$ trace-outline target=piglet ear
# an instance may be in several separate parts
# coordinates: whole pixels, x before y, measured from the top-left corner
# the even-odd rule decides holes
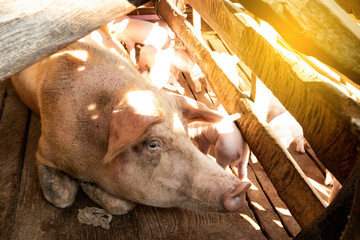
[[[122,150],[126,147],[134,144],[140,141],[149,129],[155,124],[161,122],[160,116],[156,114],[149,115],[145,115],[138,113],[134,107],[126,104],[126,105],[117,108],[111,113],[110,122],[110,129],[108,146],[108,150],[106,155],[104,159],[105,162],[109,162]]]
[[[195,121],[214,122],[212,123],[219,122],[225,117],[222,115],[218,112],[210,109],[205,105],[202,103],[192,99],[184,96],[176,95],[176,99],[182,111],[184,118],[187,119],[188,124]]]

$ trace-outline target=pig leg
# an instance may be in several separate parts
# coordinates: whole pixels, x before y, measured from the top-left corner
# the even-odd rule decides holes
[[[79,186],[78,182],[65,173],[39,163],[37,166],[40,182],[41,187],[43,191],[44,197],[51,203],[57,207],[61,208],[65,208],[70,206],[74,203]]]
[[[248,179],[247,178],[247,167],[250,154],[250,149],[248,145],[246,143],[243,148],[242,154],[241,155],[240,160],[237,166],[238,168],[238,173],[240,180]],[[232,167],[232,164],[231,165]]]
[[[106,192],[94,184],[87,182],[81,182],[81,186],[84,192],[87,194],[90,199],[99,205],[103,208],[109,213],[116,215],[120,215],[125,214],[131,210],[136,206],[136,203],[129,201],[120,199]]]

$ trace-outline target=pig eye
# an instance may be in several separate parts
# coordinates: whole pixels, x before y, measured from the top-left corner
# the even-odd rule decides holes
[[[147,142],[147,147],[150,151],[151,150],[161,149],[161,145],[159,141],[155,140],[151,140]]]

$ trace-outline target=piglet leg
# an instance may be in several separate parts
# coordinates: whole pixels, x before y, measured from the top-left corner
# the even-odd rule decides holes
[[[85,182],[81,182],[81,186],[83,190],[88,196],[90,199],[99,205],[103,208],[109,213],[116,215],[120,215],[125,214],[131,210],[136,206],[136,203],[118,198],[106,192],[94,184],[93,183]]]
[[[61,208],[65,208],[71,206],[75,201],[76,196],[79,186],[78,182],[65,173],[39,163],[37,166],[40,182],[41,187],[43,191],[44,197],[51,203],[57,207]]]

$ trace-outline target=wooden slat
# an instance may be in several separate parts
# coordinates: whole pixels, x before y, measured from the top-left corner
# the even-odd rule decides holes
[[[168,24],[177,36],[181,39],[188,51],[197,62],[211,84],[214,91],[221,102],[229,114],[238,113],[243,113],[242,118],[237,121],[240,127],[242,134],[252,150],[267,171],[280,196],[284,201],[295,218],[301,226],[305,226],[315,218],[320,215],[324,208],[324,204],[315,191],[307,182],[304,175],[299,168],[289,153],[281,146],[280,141],[276,142],[276,138],[269,126],[264,126],[253,113],[250,103],[238,90],[231,82],[215,62],[205,42],[193,34],[191,26],[180,13],[171,7],[171,2],[164,0],[159,1],[159,14]],[[302,200],[307,198],[307,202]]]
[[[0,123],[0,207],[0,239],[10,239],[13,228],[13,216],[15,212],[21,173],[23,155],[27,132],[28,110],[18,97],[8,80],[0,83],[0,88],[4,93],[6,89],[6,97],[4,100],[4,106]]]
[[[333,0],[314,0],[310,1],[296,0],[286,1],[286,5],[283,1],[277,0],[255,0],[251,1],[243,0],[235,0],[257,16],[263,19],[272,25],[282,37],[294,47],[305,54],[313,56],[343,73],[358,84],[360,84],[360,28],[352,18]],[[189,1],[190,5],[193,2]]]
[[[279,197],[276,190],[270,180],[266,173],[263,169],[260,163],[257,161],[255,156],[251,153],[251,159],[248,164],[250,165],[257,178],[257,180],[262,189],[275,209],[283,225],[291,237],[296,236],[301,230],[299,225],[291,215],[287,207],[284,203]]]
[[[354,16],[358,19],[360,19],[360,1],[358,0],[335,0],[346,12],[350,14],[354,14]]]
[[[359,205],[359,202],[354,201],[356,195],[357,184],[360,178],[360,160],[356,167],[343,186],[334,200],[325,210],[322,215],[313,221],[308,227],[304,229],[296,236],[295,240],[305,240],[320,239],[333,240],[344,239],[348,240],[359,239],[360,235],[359,225],[351,226],[351,221],[348,227],[350,227],[346,235],[342,239],[343,232],[348,222],[352,209],[358,209]],[[357,220],[358,216],[355,215],[353,220]]]
[[[239,88],[243,91],[250,91],[251,87],[251,82],[250,84],[252,71],[240,60],[238,64],[237,65],[237,71],[240,78],[239,83]],[[211,38],[210,35],[207,39],[209,45],[211,49],[217,52],[222,53],[226,53],[230,54],[219,38],[215,35],[211,35]]]
[[[58,0],[50,1],[27,1],[23,0],[19,1],[6,0],[1,2],[0,19],[0,54],[2,57],[0,64],[0,80],[20,71],[47,56],[66,46],[70,43],[84,36],[91,31],[114,19],[131,11],[150,0],[88,0],[66,1]]]
[[[304,136],[310,143],[318,157],[341,183],[345,180],[355,166],[357,150],[356,145],[356,138],[351,130],[350,117],[360,117],[360,108],[358,104],[332,86],[333,82],[319,77],[313,69],[290,53],[278,46],[273,46],[258,33],[260,30],[257,23],[245,13],[239,13],[235,16],[229,12],[222,0],[205,0],[201,2],[189,0],[189,2],[221,37],[228,47],[244,61],[283,104],[290,113],[294,116],[304,129]]]
[[[248,165],[248,177],[253,185],[247,192],[247,196],[249,204],[255,213],[257,217],[261,227],[266,235],[269,239],[290,239],[282,224],[280,220],[274,211],[272,207],[258,182],[252,169]]]

